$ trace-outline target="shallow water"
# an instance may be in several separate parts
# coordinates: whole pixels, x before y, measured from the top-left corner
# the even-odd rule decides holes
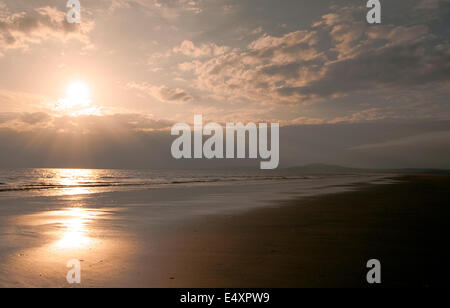
[[[144,170],[117,170],[95,169],[11,169],[9,170],[0,170],[0,197],[7,197],[42,196],[75,195],[127,190],[141,189],[181,185],[202,185],[240,182],[245,183],[256,181],[314,179],[323,178],[316,175],[307,176],[294,174],[288,171],[265,172],[261,171],[166,171]],[[345,177],[357,177],[362,175],[348,175]]]

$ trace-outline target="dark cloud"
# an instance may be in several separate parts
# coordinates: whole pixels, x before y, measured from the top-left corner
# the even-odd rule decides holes
[[[17,114],[15,113],[0,113],[0,124],[2,124],[8,122],[17,118]]]
[[[273,76],[278,75],[283,77],[287,79],[292,79],[299,78],[300,76],[300,71],[305,65],[309,65],[311,62],[306,61],[303,61],[299,62],[294,62],[286,64],[265,66],[265,67],[261,69],[261,73],[266,75]]]
[[[35,125],[40,123],[49,121],[51,118],[49,115],[43,112],[29,113],[8,112],[10,113],[0,113],[0,124],[3,124],[9,122],[16,121],[29,125]]]
[[[444,85],[450,80],[450,51],[448,39],[443,33],[440,27],[440,22],[417,18],[420,14],[429,16],[429,9],[436,9],[434,1],[421,1],[419,7],[426,6],[428,10],[419,10],[406,6],[401,14],[409,16],[412,21],[407,25],[403,24],[404,18],[400,18],[398,23],[384,23],[372,26],[366,23],[365,16],[367,9],[363,6],[348,5],[334,6],[317,21],[313,22],[308,30],[299,30],[286,33],[278,36],[265,33],[241,49],[231,49],[226,53],[211,59],[194,61],[180,65],[181,70],[194,72],[198,89],[223,97],[230,101],[245,99],[256,103],[267,104],[290,105],[306,103],[315,103],[348,95],[357,92],[363,92],[368,96],[392,96],[398,90],[412,90],[425,87],[431,84]],[[393,10],[391,3],[387,9],[398,15],[398,10]],[[395,7],[402,7],[397,2]],[[354,105],[360,104],[355,100]]]
[[[52,118],[47,114],[42,112],[39,112],[35,113],[25,113],[21,114],[20,119],[23,122],[30,125],[33,125],[44,122],[48,121]]]
[[[380,87],[405,88],[437,82],[443,82],[450,81],[450,52],[447,50],[433,50],[430,55],[425,54],[422,45],[416,43],[412,45],[398,45],[364,53],[357,57],[330,63],[325,68],[325,72],[322,78],[311,82],[305,86],[301,87],[282,88],[278,92],[284,96],[289,96],[295,94],[308,96],[307,95],[329,96],[334,94],[345,93],[362,90],[366,91],[375,90]]]
[[[172,88],[165,86],[154,86],[147,83],[141,83],[131,82],[127,84],[127,88],[137,90],[142,92],[155,98],[160,101],[164,102],[173,103],[185,103],[193,101],[194,97],[189,93],[183,89],[179,88]]]
[[[116,114],[112,115],[104,115],[100,116],[92,115],[86,115],[74,117],[66,116],[54,118],[52,130],[60,130],[70,133],[101,133],[123,135],[129,134],[136,131],[144,131],[161,130],[170,128],[173,122],[161,119],[156,119],[144,114]]]
[[[178,102],[176,101],[187,102],[193,100],[193,98],[190,94],[185,91],[181,89],[173,89],[166,87],[162,87],[157,90],[159,90],[159,94],[162,100],[167,101],[173,101]]]
[[[358,124],[312,125],[283,127],[280,131],[280,147],[281,167],[285,167],[319,162],[345,165],[357,167],[386,168],[450,168],[450,148],[449,144],[450,122],[410,121],[404,122],[385,122]],[[212,168],[246,166],[259,168],[254,161],[228,160],[174,160],[170,153],[170,146],[174,139],[169,130],[146,132],[136,131],[125,134],[121,131],[115,131],[112,126],[109,131],[105,129],[83,134],[42,129],[40,130],[19,132],[0,128],[0,168],[29,167],[69,167],[104,168]],[[126,119],[130,120],[129,116],[120,116]]]
[[[166,130],[172,126],[173,122],[162,119],[155,119],[150,116],[143,114],[127,114],[97,115],[65,116],[52,116],[44,112],[28,113],[22,113],[13,112],[9,113],[0,113],[0,124],[8,128],[23,131],[34,130],[38,126],[50,130],[57,131],[61,131],[69,133],[93,133],[122,134],[128,134],[131,132],[141,131]]]

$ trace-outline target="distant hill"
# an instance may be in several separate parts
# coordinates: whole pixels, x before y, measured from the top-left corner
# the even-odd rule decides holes
[[[347,174],[370,173],[385,173],[408,174],[450,174],[450,170],[440,169],[416,169],[412,168],[404,169],[367,169],[351,168],[342,166],[316,163],[318,164],[311,164],[297,167],[285,168],[286,170],[298,173],[311,174]]]

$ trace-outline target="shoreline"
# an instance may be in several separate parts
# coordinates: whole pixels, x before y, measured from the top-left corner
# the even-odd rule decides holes
[[[233,218],[217,217],[204,226],[209,232],[218,233],[223,240],[222,249],[226,251],[237,247],[236,258],[225,258],[223,272],[228,274],[229,280],[225,283],[220,279],[214,283],[215,287],[370,287],[366,282],[366,262],[371,259],[380,259],[382,266],[382,287],[442,287],[450,285],[447,279],[449,271],[446,266],[448,255],[443,246],[450,233],[447,226],[450,216],[449,201],[450,176],[403,176],[399,183],[391,185],[362,185],[358,190],[278,202],[277,206],[256,210]],[[247,257],[244,261],[239,258],[241,252]],[[198,287],[207,287],[199,281]],[[181,281],[177,287],[185,285]],[[239,272],[245,268],[251,270]]]
[[[383,268],[383,286],[438,286],[443,283],[434,270],[429,271],[434,277],[412,275],[419,269],[426,270],[425,266],[446,265],[439,253],[440,237],[449,233],[444,227],[448,216],[448,198],[445,192],[450,182],[448,176],[406,176],[395,184],[352,184],[349,191],[311,196],[288,195],[290,191],[281,187],[277,198],[265,201],[264,206],[256,206],[237,211],[231,207],[229,211],[216,212],[202,211],[199,206],[192,217],[179,220],[176,205],[190,196],[183,193],[172,202],[174,219],[169,223],[159,220],[156,206],[151,212],[154,217],[148,215],[148,207],[134,203],[149,192],[130,200],[131,193],[122,197],[128,201],[126,209],[113,207],[112,199],[103,200],[103,207],[84,212],[81,222],[86,224],[86,233],[70,234],[61,223],[66,213],[53,211],[43,214],[22,215],[20,219],[25,234],[31,230],[46,235],[25,243],[24,247],[0,265],[0,286],[72,287],[65,282],[65,261],[75,257],[83,261],[83,281],[79,287],[314,287],[365,287],[366,263],[370,259],[379,257]],[[65,247],[64,251],[54,243],[61,243],[65,231],[70,236],[85,237],[87,247]],[[247,202],[241,196],[249,196],[245,188],[241,187],[243,194],[233,192],[225,202]],[[218,202],[220,198],[193,199],[189,201],[197,206],[201,202],[206,204]],[[58,199],[73,203],[84,199],[80,196]],[[433,207],[424,208],[424,199],[431,200]],[[419,258],[425,251],[430,255],[425,258]],[[263,199],[262,189],[255,194]],[[429,246],[420,245],[426,240]],[[193,193],[191,188],[184,191]]]
[[[173,230],[169,243],[161,245],[161,250],[170,252],[164,255],[150,254],[139,259],[136,263],[143,264],[147,261],[167,265],[157,271],[150,271],[152,275],[141,274],[135,283],[130,281],[129,286],[216,288],[250,288],[371,287],[366,281],[367,261],[375,258],[380,260],[382,265],[382,287],[442,287],[449,286],[446,264],[448,259],[443,246],[449,233],[447,224],[450,214],[448,198],[445,194],[450,184],[450,176],[406,176],[396,185],[367,185],[355,191],[277,202],[271,206],[234,215],[211,216],[208,220],[187,223]],[[183,240],[178,239],[183,233]]]

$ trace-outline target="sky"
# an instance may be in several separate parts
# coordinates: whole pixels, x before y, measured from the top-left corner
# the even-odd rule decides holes
[[[194,114],[202,114],[206,122],[276,122],[281,124],[280,167],[320,162],[372,168],[450,168],[450,110],[449,106],[450,64],[449,32],[450,0],[410,0],[382,1],[382,24],[371,25],[366,22],[366,1],[252,0],[81,0],[81,24],[70,24],[65,21],[66,0],[0,0],[0,168],[29,167],[144,168],[213,167],[248,164],[253,162],[191,161],[174,161],[170,155],[170,127],[177,122],[193,123]]]

